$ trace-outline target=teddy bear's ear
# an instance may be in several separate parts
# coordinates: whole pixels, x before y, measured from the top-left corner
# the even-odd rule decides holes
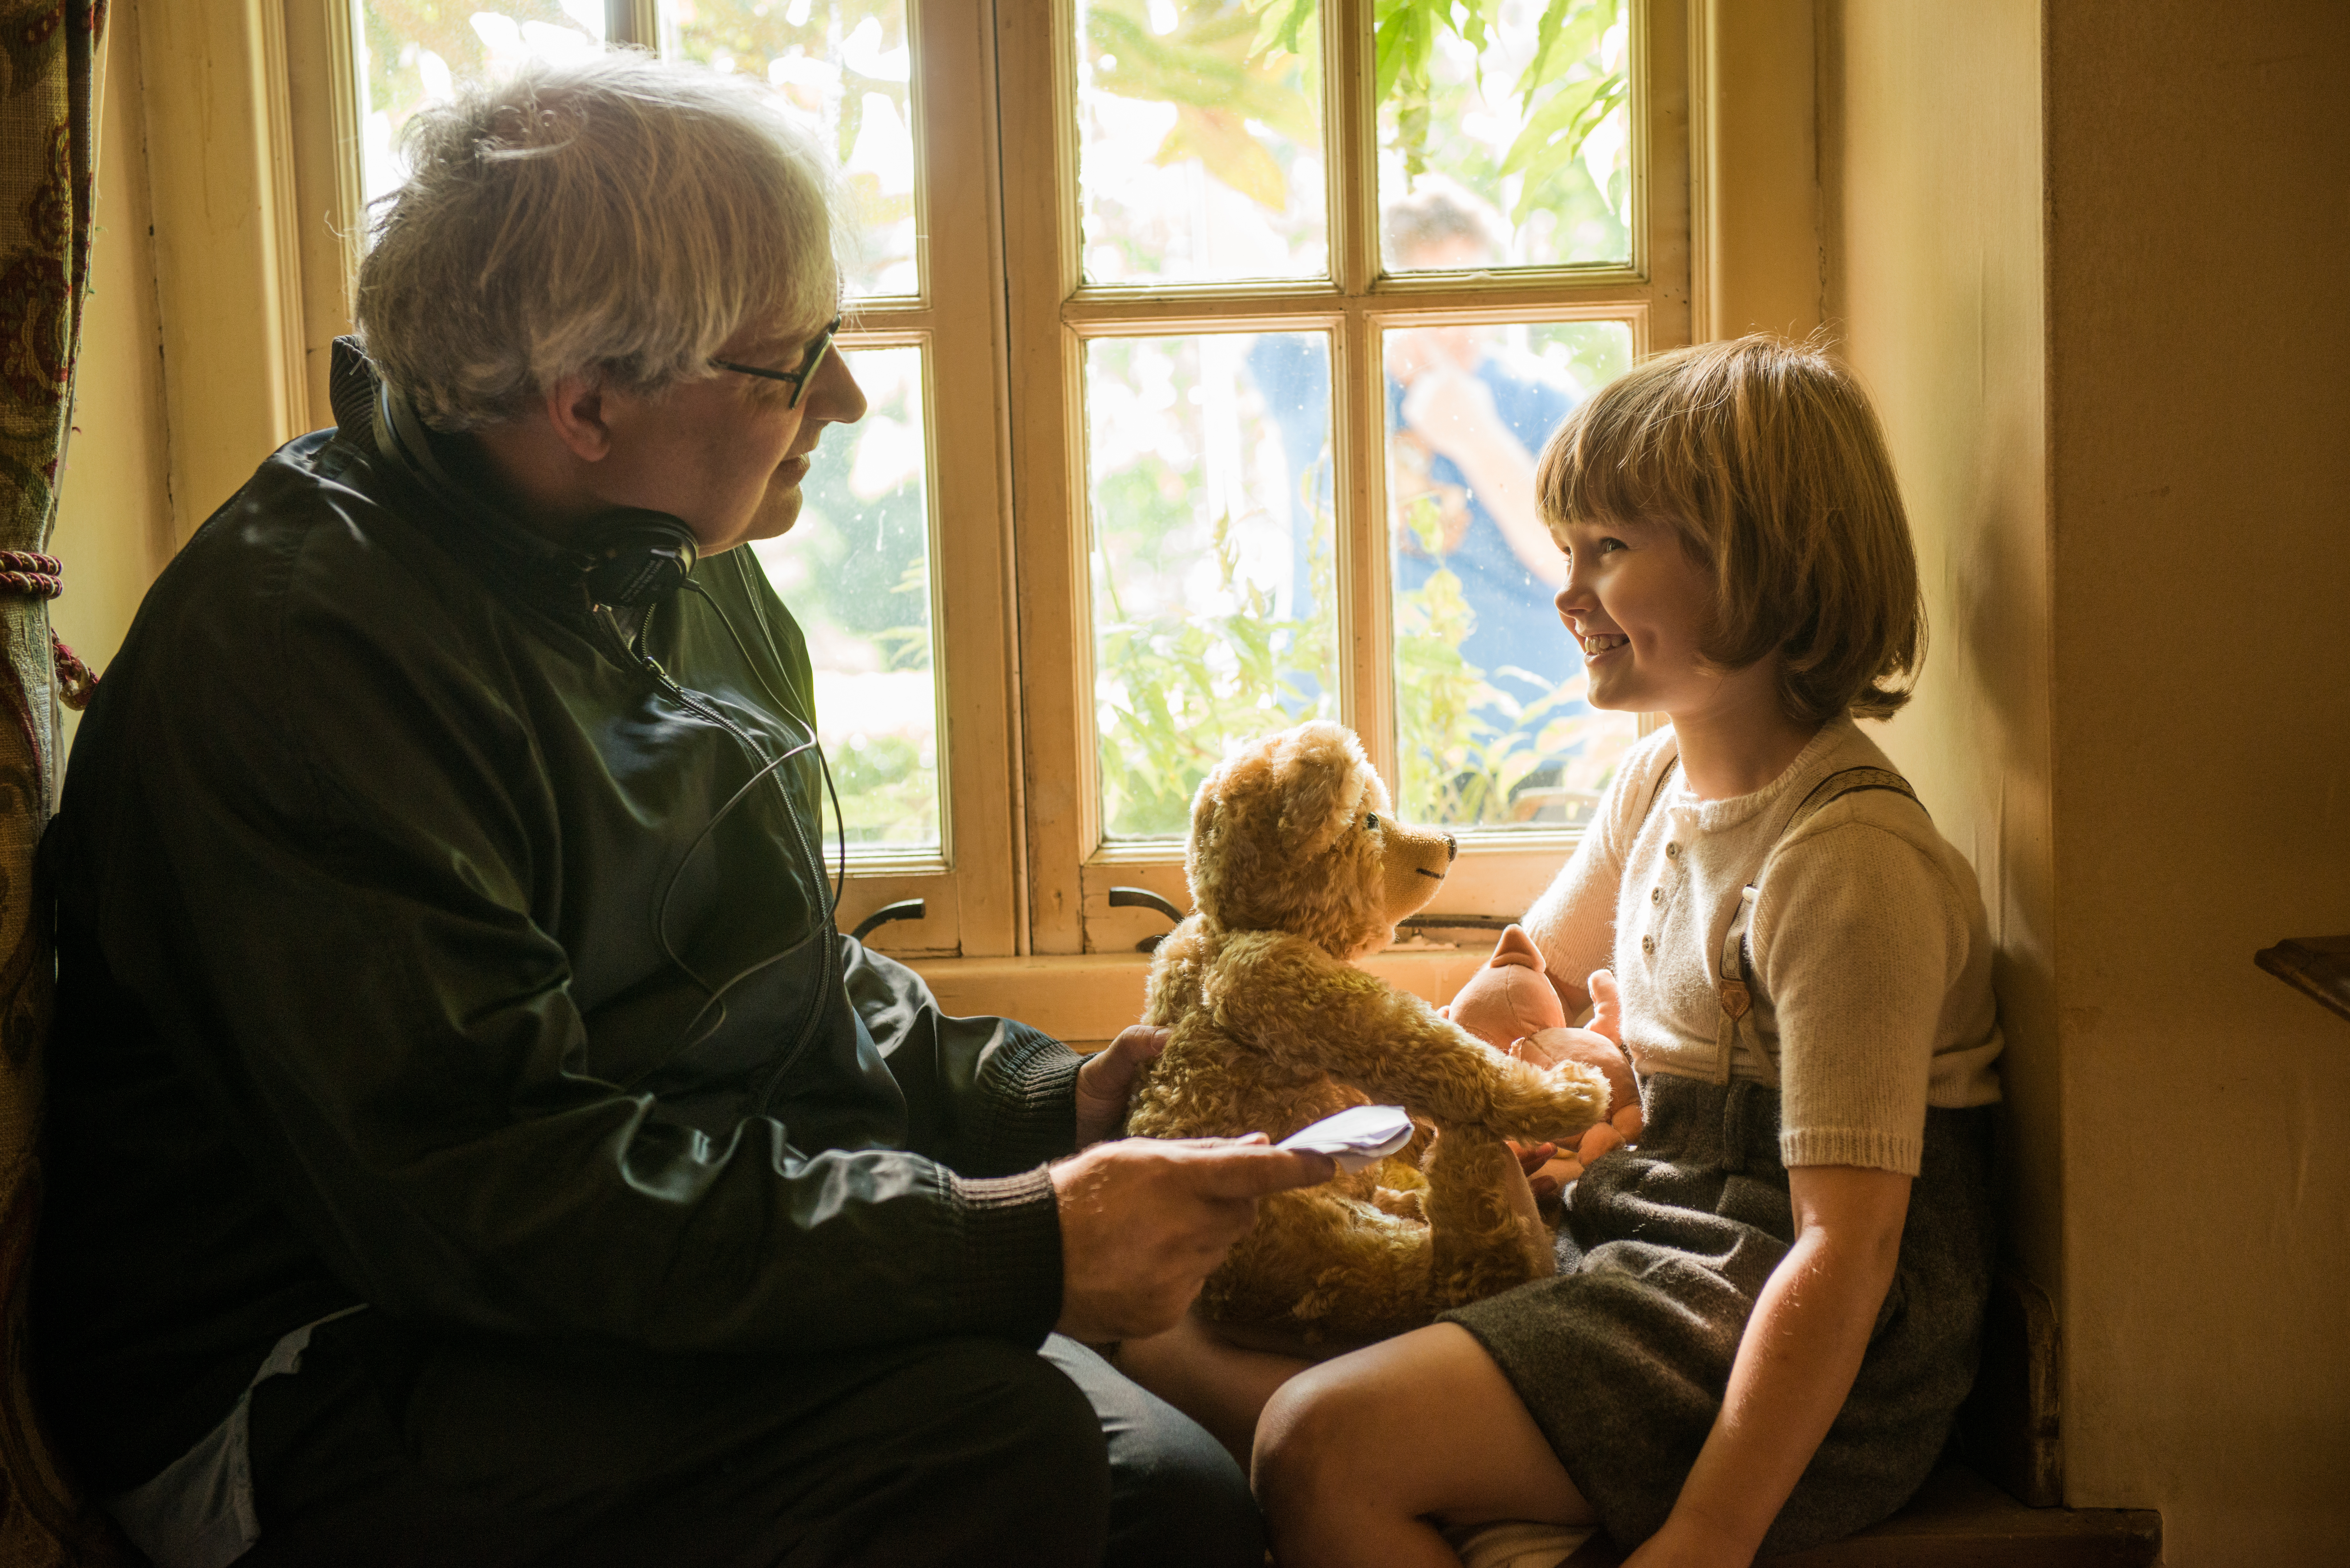
[[[1281,797],[1278,829],[1283,838],[1308,857],[1320,855],[1360,817],[1378,784],[1355,734],[1342,725],[1327,722],[1312,722],[1274,739],[1272,780]]]

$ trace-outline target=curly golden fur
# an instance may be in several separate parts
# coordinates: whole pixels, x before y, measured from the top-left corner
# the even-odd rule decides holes
[[[1377,1168],[1263,1201],[1257,1225],[1206,1283],[1199,1309],[1210,1321],[1316,1345],[1367,1342],[1426,1324],[1435,1313],[1553,1272],[1551,1238],[1510,1199],[1517,1163],[1503,1139],[1561,1139],[1606,1116],[1609,1093],[1599,1073],[1576,1063],[1545,1073],[1508,1058],[1352,963],[1392,941],[1396,922],[1425,906],[1441,884],[1456,847],[1448,834],[1394,822],[1387,792],[1348,730],[1317,722],[1271,736],[1226,761],[1203,784],[1194,802],[1186,864],[1195,909],[1157,951],[1145,1020],[1171,1029],[1167,1048],[1136,1088],[1127,1130],[1163,1137],[1266,1133],[1276,1139],[1352,1104],[1399,1103],[1437,1132]]]

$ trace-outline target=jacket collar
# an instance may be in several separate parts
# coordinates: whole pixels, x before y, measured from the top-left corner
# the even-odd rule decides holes
[[[330,404],[338,421],[338,437],[366,455],[370,470],[389,478],[421,504],[401,508],[453,554],[487,570],[546,607],[574,616],[590,608],[583,587],[586,557],[538,535],[451,472],[429,431],[397,389],[387,385],[356,337],[345,335],[334,342],[329,381]]]

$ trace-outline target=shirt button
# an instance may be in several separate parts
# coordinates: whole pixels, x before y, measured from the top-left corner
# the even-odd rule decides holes
[[[1646,935],[1642,937],[1641,945],[1644,955],[1652,955],[1655,950],[1656,943],[1653,935]]]
[[[1677,860],[1680,852],[1680,846],[1676,843],[1669,843],[1665,848],[1669,858]]]
[[[1662,889],[1659,886],[1651,888],[1651,899],[1652,905],[1661,905]]]

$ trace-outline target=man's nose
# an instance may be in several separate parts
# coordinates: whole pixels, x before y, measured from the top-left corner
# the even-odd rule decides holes
[[[818,369],[807,400],[816,417],[830,423],[852,424],[860,421],[868,410],[866,396],[845,355],[837,350],[827,355],[825,363]]]

